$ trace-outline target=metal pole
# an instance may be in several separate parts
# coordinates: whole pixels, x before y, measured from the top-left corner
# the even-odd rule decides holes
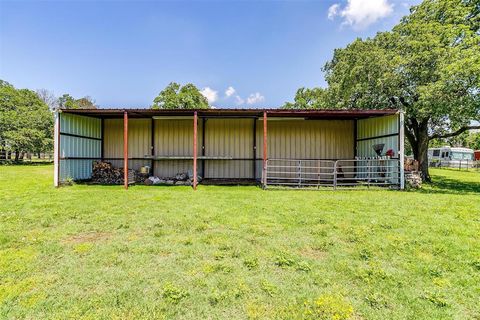
[[[256,141],[256,127],[257,119],[255,118],[252,120],[254,121],[253,124],[253,178],[255,181],[256,183],[256,148],[257,150]]]
[[[194,174],[193,183],[193,189],[196,190],[197,184],[197,111],[195,111],[194,114],[193,134],[193,176]]]
[[[123,138],[124,142],[124,185],[125,189],[128,189],[128,116],[127,111],[124,111],[124,134]]]
[[[54,115],[55,123],[54,132],[55,130],[54,151],[54,186],[57,187],[59,186],[60,174],[60,112],[57,110]],[[7,159],[7,155],[6,153],[6,157]]]
[[[266,173],[267,167],[267,154],[268,156],[267,147],[267,113],[265,110],[263,113],[263,183],[265,188],[267,181],[266,182],[267,177],[267,171]]]
[[[337,184],[337,164],[338,160],[337,159],[334,163],[334,173],[333,171],[334,175],[334,190],[336,190]]]
[[[151,121],[151,154],[152,158],[151,163],[151,173],[154,177],[155,175],[155,159],[154,161],[155,153],[155,118],[154,120],[152,116]]]

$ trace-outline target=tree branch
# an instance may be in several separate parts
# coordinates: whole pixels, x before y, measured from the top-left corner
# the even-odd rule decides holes
[[[480,129],[480,125],[476,126],[466,126],[462,127],[456,131],[442,135],[438,134],[435,134],[429,137],[430,141],[431,139],[446,138],[456,136],[468,130],[475,129]]]

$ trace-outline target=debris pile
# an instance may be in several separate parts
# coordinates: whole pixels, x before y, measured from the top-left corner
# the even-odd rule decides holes
[[[417,172],[412,172],[408,173],[405,173],[405,180],[407,187],[407,188],[420,189],[422,186],[422,179],[419,173]]]
[[[123,168],[114,168],[110,162],[94,161],[92,169],[92,182],[98,184],[123,184],[124,179],[123,178],[124,172]]]
[[[147,185],[180,185],[191,186],[193,183],[193,174],[187,173],[178,173],[173,177],[163,177],[151,176],[144,180],[144,184]],[[199,183],[202,179],[202,177],[198,176],[197,177],[197,182]]]

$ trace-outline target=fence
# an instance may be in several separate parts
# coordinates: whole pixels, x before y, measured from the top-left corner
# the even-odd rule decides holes
[[[428,163],[430,167],[445,168],[449,168],[461,170],[480,170],[480,161],[478,160],[432,160]]]
[[[332,187],[335,189],[339,187],[368,186],[400,187],[400,163],[398,159],[369,158],[367,159],[341,160],[324,160],[318,159],[314,160],[292,159],[271,159],[267,160],[263,183],[264,188],[272,186],[303,188],[309,188]]]
[[[22,162],[53,162],[53,153],[40,153],[40,158],[38,153],[22,152],[20,153],[19,154],[19,161]],[[16,157],[16,153],[14,151],[10,151],[0,150],[0,162],[9,162],[14,161]]]

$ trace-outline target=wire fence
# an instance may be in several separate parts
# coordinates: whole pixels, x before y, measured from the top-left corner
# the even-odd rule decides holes
[[[480,171],[480,160],[433,160],[429,162],[429,167],[440,168],[446,168],[462,170],[467,170]]]

